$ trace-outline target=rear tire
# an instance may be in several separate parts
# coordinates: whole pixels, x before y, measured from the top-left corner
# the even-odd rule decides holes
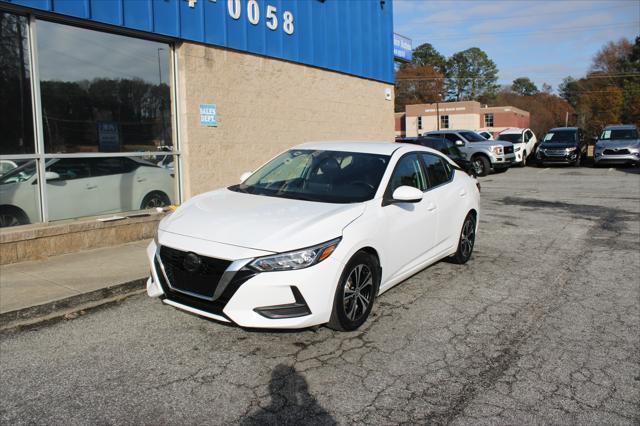
[[[327,325],[331,328],[338,331],[353,331],[360,327],[367,319],[371,311],[380,284],[380,269],[377,259],[372,255],[363,251],[359,251],[349,260],[342,273],[335,294],[331,317]]]
[[[167,206],[171,203],[169,198],[164,192],[158,191],[153,191],[146,195],[143,199],[141,203],[140,209],[142,210],[154,208]]]
[[[476,226],[476,217],[471,211],[466,217],[463,223],[459,239],[458,247],[456,252],[452,257],[452,262],[459,264],[465,264],[470,258],[472,254],[475,242]]]

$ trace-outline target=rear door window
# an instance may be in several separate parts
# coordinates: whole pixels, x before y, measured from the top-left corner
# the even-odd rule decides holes
[[[445,184],[451,180],[453,175],[453,169],[448,162],[440,156],[428,153],[421,154],[426,170],[429,188],[433,188]]]

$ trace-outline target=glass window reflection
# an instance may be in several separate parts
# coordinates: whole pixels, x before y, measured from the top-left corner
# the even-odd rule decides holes
[[[25,17],[3,12],[0,12],[0,127],[2,134],[0,141],[0,154],[31,154],[35,152],[30,82],[30,70],[27,33],[28,35],[27,21]]]
[[[175,175],[172,169],[147,160],[135,157],[110,157],[106,158],[64,158],[50,160],[46,166],[47,195],[49,218],[55,220],[123,212],[165,206],[175,202],[174,190],[175,184]]]
[[[0,159],[0,227],[5,227],[14,226],[32,223],[40,221],[39,198],[36,174],[36,160],[12,159]]]
[[[170,47],[166,44],[38,20],[37,25],[40,80],[45,151],[51,153],[158,151],[172,149],[170,82]]]

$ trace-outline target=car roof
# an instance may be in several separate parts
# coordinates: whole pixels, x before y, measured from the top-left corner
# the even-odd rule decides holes
[[[580,128],[576,127],[558,127],[547,130],[550,132],[553,131],[576,131]]]
[[[519,134],[528,129],[524,128],[509,128],[500,132],[500,134]]]
[[[295,149],[308,149],[332,151],[338,151],[364,153],[387,155],[391,155],[394,151],[398,149],[398,144],[392,142],[380,141],[352,141],[344,140],[342,141],[328,141],[308,142],[292,147]]]
[[[603,129],[610,130],[620,130],[635,129],[637,128],[636,125],[628,124],[627,125],[623,124],[618,124],[616,125],[608,125]]]
[[[426,132],[425,134],[438,134],[442,133],[461,132],[469,132],[478,133],[474,130],[466,129],[444,129],[442,130],[438,130]]]

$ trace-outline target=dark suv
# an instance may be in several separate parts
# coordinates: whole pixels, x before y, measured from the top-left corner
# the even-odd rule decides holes
[[[403,143],[408,143],[420,145],[439,151],[446,155],[456,163],[459,167],[470,175],[475,177],[476,173],[472,163],[465,158],[465,154],[458,148],[454,142],[446,139],[423,136],[418,137],[412,137],[396,138],[396,142]]]
[[[583,130],[576,127],[561,127],[551,129],[546,133],[537,150],[536,156],[539,166],[549,163],[554,163],[569,164],[575,166],[580,166],[583,156],[585,156],[587,151],[587,145]]]

